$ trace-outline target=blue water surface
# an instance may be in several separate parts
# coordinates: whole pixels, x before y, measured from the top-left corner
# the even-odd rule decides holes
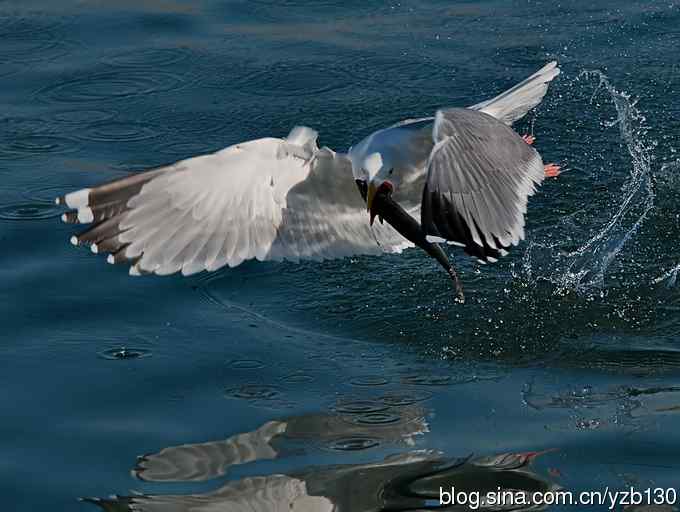
[[[0,492],[4,510],[280,511],[346,511],[411,510],[436,504],[440,487],[596,490],[678,486],[680,387],[680,294],[676,279],[679,268],[680,1],[589,0],[389,1],[217,0],[21,1],[0,1],[0,412]],[[238,267],[196,277],[130,278],[127,271],[68,243],[73,229],[59,221],[58,194],[261,136],[284,136],[297,123],[319,128],[321,143],[342,151],[375,129],[408,118],[431,115],[438,106],[468,106],[501,92],[555,58],[563,69],[541,106],[514,128],[534,135],[545,162],[558,161],[567,172],[545,183],[529,205],[526,242],[496,265],[482,267],[452,249],[469,301],[458,306],[446,275],[422,252],[298,264],[248,262]]]

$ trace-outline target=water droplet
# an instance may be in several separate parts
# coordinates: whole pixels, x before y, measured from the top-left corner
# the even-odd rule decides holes
[[[281,393],[277,387],[263,384],[245,384],[238,387],[227,389],[224,394],[228,397],[254,401],[261,400],[273,400],[279,397]]]
[[[114,348],[99,352],[99,356],[105,359],[114,360],[121,360],[136,359],[151,356],[151,351],[143,348],[119,347],[121,348]]]
[[[580,430],[594,430],[599,428],[603,423],[598,419],[578,419],[576,422],[576,428]]]

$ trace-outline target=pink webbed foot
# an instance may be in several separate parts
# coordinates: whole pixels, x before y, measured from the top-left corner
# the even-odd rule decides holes
[[[552,163],[551,164],[545,165],[544,168],[545,177],[555,177],[559,176],[560,172],[560,166],[556,164]]]
[[[534,135],[530,134],[526,134],[522,136],[523,140],[529,145],[532,145],[535,141],[536,139]]]

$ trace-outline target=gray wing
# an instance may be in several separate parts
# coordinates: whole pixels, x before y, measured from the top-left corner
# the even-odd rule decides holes
[[[535,192],[535,186],[541,183],[545,175],[541,156],[507,125],[484,112],[455,108],[437,111],[433,129],[434,146],[428,160],[426,184],[423,193],[421,217],[422,225],[428,234],[465,247],[466,251],[484,262],[493,261],[507,253],[507,249],[524,238],[524,217],[529,196]]]

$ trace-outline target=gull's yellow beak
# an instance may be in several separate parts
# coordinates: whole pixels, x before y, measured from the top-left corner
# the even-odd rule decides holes
[[[372,180],[368,185],[366,201],[367,205],[367,211],[370,212],[373,204],[374,199],[376,195],[378,188]]]

